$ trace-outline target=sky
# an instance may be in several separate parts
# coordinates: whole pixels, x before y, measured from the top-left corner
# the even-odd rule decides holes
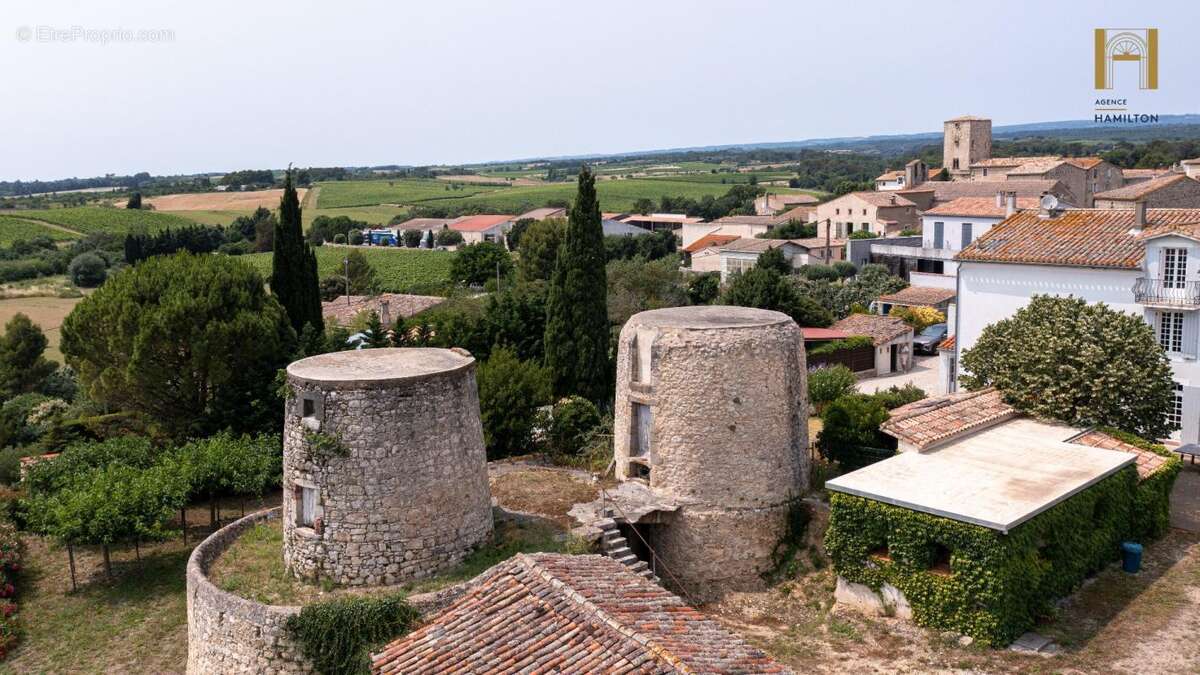
[[[7,0],[0,16],[0,75],[2,79],[0,181],[135,173],[170,174],[297,166],[421,165],[939,130],[943,119],[967,113],[991,117],[996,125],[1092,117],[1097,92],[1092,87],[1092,35],[1095,27],[1158,27],[1160,31],[1160,90],[1135,93],[1137,109],[1163,114],[1200,113],[1200,69],[1194,56],[1200,16],[1195,0],[977,3],[969,2],[606,0],[600,2],[512,0],[355,2],[250,0],[190,2]]]

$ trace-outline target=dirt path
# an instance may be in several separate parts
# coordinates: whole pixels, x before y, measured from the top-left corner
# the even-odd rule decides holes
[[[22,215],[18,218],[36,223],[46,228],[59,231],[81,237],[85,237],[84,233],[64,226],[60,224],[54,223],[40,219]]]

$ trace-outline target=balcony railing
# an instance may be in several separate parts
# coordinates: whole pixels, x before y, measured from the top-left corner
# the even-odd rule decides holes
[[[1136,280],[1134,288],[1135,301],[1142,304],[1166,306],[1192,307],[1200,305],[1200,282],[1165,281],[1159,278],[1147,278],[1143,277]]]

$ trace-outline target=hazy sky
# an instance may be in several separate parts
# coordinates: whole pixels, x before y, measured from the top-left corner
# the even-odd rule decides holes
[[[1197,1],[961,2],[622,0],[504,1],[280,2],[259,0],[38,2],[6,0],[0,16],[0,61],[5,94],[0,105],[0,180],[146,172],[165,174],[267,167],[447,163],[850,135],[933,131],[945,117],[966,114],[988,115],[998,124],[1090,118],[1096,93],[1092,88],[1092,29],[1096,27],[1160,27],[1161,90],[1138,97],[1138,109],[1165,114],[1200,112],[1200,66],[1194,56],[1200,29]],[[104,42],[100,33],[74,34],[75,29],[170,30],[169,39]]]

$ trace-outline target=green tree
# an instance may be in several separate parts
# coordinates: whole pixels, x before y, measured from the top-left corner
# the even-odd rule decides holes
[[[424,233],[420,230],[404,230],[402,233],[402,239],[403,243],[406,248],[418,248]]]
[[[126,205],[126,209],[134,209],[139,210],[143,208],[143,202],[141,192],[133,192]]]
[[[889,456],[895,450],[895,441],[879,431],[880,425],[888,419],[889,413],[882,403],[871,396],[859,394],[850,394],[839,398],[826,405],[821,414],[822,426],[816,445],[822,456],[828,460],[837,462],[844,471],[851,471]]]
[[[813,405],[820,411],[827,404],[837,399],[854,392],[856,388],[857,379],[852,371],[844,365],[839,364],[818,368],[808,373],[808,389],[809,403]]]
[[[531,218],[521,218],[514,222],[511,228],[505,234],[505,243],[509,251],[514,251],[518,250],[525,232],[527,231],[529,227],[538,222]]]
[[[445,227],[436,233],[436,244],[439,246],[455,246],[463,243],[463,236],[460,232]]]
[[[1174,406],[1174,387],[1169,360],[1155,338],[1154,330],[1140,317],[1072,297],[1034,296],[1029,304],[1012,315],[985,328],[973,347],[962,354],[962,383],[971,390],[994,385],[1012,406],[1037,416],[1053,418],[1072,425],[1113,427],[1146,438],[1163,438],[1172,431],[1164,414]]]
[[[457,252],[451,264],[450,277],[455,282],[479,286],[496,279],[498,275],[503,279],[511,274],[513,267],[511,256],[501,245],[491,242],[479,242],[462,247]]]
[[[294,330],[299,333],[308,322],[323,330],[324,324],[322,314],[316,258],[311,246],[305,241],[301,227],[301,209],[293,180],[293,172],[290,168],[285,177],[284,192],[281,201],[279,218],[274,231],[274,254],[272,260],[271,290],[285,310]]]
[[[783,275],[791,274],[793,270],[790,263],[786,258],[781,246],[768,249],[759,255],[755,264],[756,267],[773,271]]]
[[[544,283],[528,283],[509,287],[498,293],[490,294],[486,300],[481,325],[486,334],[481,341],[488,343],[488,352],[495,346],[510,347],[519,359],[541,363],[544,357],[543,341],[546,321],[546,289]]]
[[[280,303],[264,291],[262,277],[245,263],[231,257],[180,253],[173,256],[156,256],[115,276],[93,294],[83,299],[62,325],[62,349],[68,363],[78,372],[81,385],[90,399],[109,408],[139,413],[175,437],[186,437],[230,427],[237,431],[276,427],[280,402],[273,384],[277,370],[287,364],[297,338]]]
[[[719,273],[712,273],[692,274],[687,283],[688,304],[697,305],[711,304],[718,296],[720,291],[719,282]]]
[[[517,265],[518,276],[521,281],[549,280],[554,271],[557,258],[566,230],[566,220],[561,218],[549,218],[530,225],[520,239],[519,254]]]
[[[387,330],[382,323],[379,314],[373,310],[370,310],[366,318],[366,326],[363,332],[366,337],[366,347],[371,348],[380,348],[390,346],[391,342],[388,336]]]
[[[0,401],[6,401],[18,395],[37,390],[57,368],[57,364],[47,360],[43,355],[48,342],[42,330],[23,313],[17,313],[5,324],[5,332],[0,338]]]
[[[580,452],[592,431],[601,424],[601,417],[595,405],[578,395],[562,399],[554,404],[551,413],[546,435],[551,450],[558,455],[574,455]]]
[[[107,274],[107,264],[101,256],[93,252],[85,252],[72,259],[68,267],[68,275],[74,285],[83,288],[90,288],[97,287],[105,281]]]
[[[489,460],[531,450],[533,442],[533,430],[539,407],[551,403],[549,376],[545,368],[531,361],[520,361],[511,349],[502,347],[492,351],[491,356],[478,367],[478,381],[481,418]]]
[[[378,293],[380,284],[376,272],[368,260],[364,252],[360,250],[351,250],[346,255],[343,270],[348,281],[348,293],[352,295],[374,295]]]
[[[214,527],[218,525],[217,498],[224,496],[261,496],[271,489],[280,486],[282,474],[282,446],[280,437],[275,435],[249,436],[238,436],[225,432],[189,443],[177,449],[162,463],[176,467],[178,474],[184,476],[188,499],[206,499],[210,506],[210,524]]]
[[[550,371],[555,394],[561,396],[577,394],[599,404],[606,403],[611,394],[614,375],[609,359],[609,331],[604,240],[599,204],[596,196],[594,175],[585,165],[579,173],[577,195],[571,207],[567,228],[551,280],[547,302],[546,363]]]
[[[648,262],[640,259],[624,260],[615,260],[609,263],[607,273],[609,323],[615,326],[623,325],[631,316],[641,311],[680,306],[688,304],[688,292],[676,258],[667,258]]]
[[[843,317],[851,313],[851,307],[855,305],[867,307],[882,295],[895,293],[907,287],[908,283],[898,277],[891,275],[885,266],[877,264],[866,264],[852,277],[846,280],[837,291],[836,300],[837,307],[835,314],[839,317]]]
[[[722,297],[722,304],[773,310],[788,314],[802,327],[827,327],[834,321],[832,314],[811,297],[804,295],[785,277],[772,270],[756,267],[734,276]]]

